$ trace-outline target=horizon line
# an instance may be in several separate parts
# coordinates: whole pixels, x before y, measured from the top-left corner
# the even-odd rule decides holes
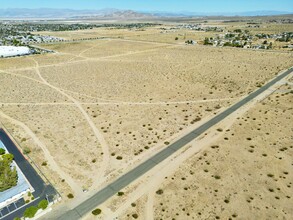
[[[164,13],[239,13],[258,12],[272,12],[289,13],[293,13],[293,11],[273,10],[274,9],[260,10],[255,10],[235,11],[195,11],[189,10],[191,11],[183,10],[175,11],[169,10],[171,11],[165,10],[144,10],[126,9],[112,8],[108,7],[96,9],[84,9],[64,8],[44,7],[31,8],[21,7],[17,7],[1,8],[0,6],[0,10],[19,9],[28,9],[32,10],[43,9],[65,10],[82,11],[93,11],[110,10],[129,11],[142,12],[149,13],[153,12],[154,13],[159,13],[157,12]]]

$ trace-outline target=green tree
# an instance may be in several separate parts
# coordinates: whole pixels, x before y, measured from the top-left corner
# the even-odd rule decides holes
[[[44,209],[43,210],[47,208],[48,206],[48,201],[44,199],[45,200],[41,200],[38,205],[39,210],[40,209]]]
[[[18,39],[13,39],[13,46],[19,46],[20,45],[20,41],[16,40]]]
[[[5,153],[5,149],[1,148],[0,149],[0,155],[6,154]]]
[[[30,206],[32,207],[29,207],[25,210],[24,215],[25,218],[33,218],[37,212],[38,210],[38,208],[34,206]]]
[[[14,155],[12,154],[4,154],[3,156],[2,154],[2,159],[5,160],[6,160],[11,163],[14,158]]]
[[[2,154],[2,159],[0,159],[0,192],[4,191],[16,185],[17,183],[18,178],[16,169],[15,167],[11,169],[11,164],[13,159],[13,155],[11,154],[4,154],[3,156]]]

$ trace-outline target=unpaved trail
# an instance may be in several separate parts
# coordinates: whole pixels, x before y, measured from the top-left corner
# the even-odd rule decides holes
[[[66,182],[71,188],[75,195],[79,195],[82,191],[82,187],[77,184],[76,183],[72,178],[61,169],[54,159],[45,145],[40,140],[30,128],[22,122],[11,117],[0,111],[0,115],[1,117],[6,119],[10,122],[16,125],[21,127],[32,139],[42,150],[47,161],[51,169],[55,171],[60,177],[61,178],[65,180]]]
[[[87,60],[91,58],[84,56],[81,55],[85,53],[86,53],[86,52],[91,50],[99,46],[101,46],[101,44],[97,44],[99,45],[95,45],[86,49],[81,51],[79,54],[75,55],[71,53],[60,53],[63,54],[68,54],[73,56],[75,56],[67,61],[67,62],[71,62],[72,61],[76,58],[85,58],[83,59]],[[110,42],[108,42],[103,43],[106,44]]]
[[[198,103],[212,102],[221,101],[226,101],[233,100],[241,98],[242,97],[226,98],[215,99],[199,100],[195,100],[173,101],[169,101],[147,102],[140,102],[126,101],[122,101],[111,99],[107,99],[96,97],[89,95],[69,90],[58,88],[54,86],[50,87],[56,90],[56,89],[63,94],[71,100],[73,99],[77,102],[81,104],[94,105],[98,104],[103,105],[156,105],[177,104]],[[48,85],[47,81],[42,81],[29,77],[9,71],[4,71],[0,70],[1,73],[7,74],[15,76],[20,77],[37,82],[38,83],[48,86]],[[73,97],[66,93],[64,92],[67,92],[90,98],[97,100],[98,101],[96,102],[79,102]],[[40,77],[39,70],[38,71],[36,67],[33,68],[37,71],[39,77]],[[68,104],[66,103],[55,103],[58,104]],[[10,103],[0,103],[3,104],[10,104]],[[31,103],[36,105],[39,103]],[[38,104],[42,105],[42,102]],[[13,105],[13,103],[11,103],[11,105]],[[19,103],[17,104],[21,104],[23,103]],[[39,66],[38,69],[40,68]],[[49,102],[48,105],[50,104]]]
[[[111,58],[121,57],[130,55],[137,54],[145,53],[155,51],[162,48],[170,48],[182,46],[182,45],[162,45],[164,46],[159,46],[154,48],[143,50],[133,52],[129,52],[118,54],[101,57],[92,58],[88,58],[81,60],[70,61],[61,62],[57,64],[50,64],[38,66],[38,68],[51,67],[56,67],[65,65],[70,64],[78,63],[82,62],[86,62],[90,60],[95,61],[103,60]],[[13,69],[13,71],[29,70],[33,70],[37,68],[35,67],[25,67],[23,68]],[[33,57],[31,58],[36,62],[37,62]],[[72,55],[76,57],[76,55],[72,54],[70,55]],[[69,54],[71,53],[66,53]]]
[[[66,97],[73,102],[80,111],[91,128],[100,144],[102,148],[103,156],[103,161],[102,161],[100,169],[99,168],[97,179],[102,179],[105,175],[106,170],[108,166],[108,162],[110,157],[109,150],[108,146],[103,136],[99,130],[97,128],[94,123],[78,101],[71,96],[66,93],[59,88],[47,82],[43,77],[40,72],[38,63],[35,59],[36,66],[35,69],[39,77],[45,85],[46,85],[55,90]]]
[[[150,52],[152,52],[162,48],[172,48],[177,47],[182,45],[171,45],[173,46],[167,45],[168,46],[164,45],[162,45],[164,46],[159,46],[154,48],[143,50],[132,52],[125,53],[112,55],[103,57],[95,58],[90,59],[93,60],[102,60],[111,58],[115,58],[123,56],[133,55],[136,54],[140,54]]]
[[[145,218],[143,219],[152,220],[154,219],[154,198],[155,194],[154,189],[152,192],[151,190],[148,194],[145,210]]]

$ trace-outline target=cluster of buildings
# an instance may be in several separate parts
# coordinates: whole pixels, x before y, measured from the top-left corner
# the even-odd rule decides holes
[[[213,32],[222,32],[224,31],[223,28],[215,26],[208,26],[200,24],[184,24],[182,25],[181,25],[176,26],[180,29],[185,29],[198,31]]]
[[[275,39],[276,41],[285,42],[290,42],[293,38],[293,32],[282,32],[284,33],[276,34],[264,34],[262,33],[254,35],[260,39]]]
[[[293,32],[286,32],[278,34],[260,34],[252,35],[247,31],[243,31],[239,29],[224,34],[220,34],[213,38],[213,37],[209,38],[205,38],[204,43],[204,45],[211,45],[219,47],[223,47],[227,46],[232,47],[249,48],[256,49],[272,49],[273,45],[273,42],[269,42],[265,39],[269,39],[282,42],[288,42],[290,43],[293,38]],[[287,45],[282,48],[291,48],[291,44]],[[259,41],[262,39],[263,40],[260,44]]]
[[[222,32],[224,31],[223,28],[215,26],[209,26],[201,24],[181,24],[174,27],[170,28],[170,30],[183,29],[198,31],[213,32]]]
[[[11,32],[17,31],[18,32],[27,32],[48,31],[70,31],[83,30],[96,28],[100,28],[104,27],[105,28],[109,27],[116,28],[141,28],[155,26],[161,25],[162,24],[148,23],[142,23],[120,24],[83,24],[79,23],[73,24],[48,23],[44,22],[40,23],[32,23],[18,22],[8,21],[10,22],[6,22],[0,23],[0,31]]]
[[[35,43],[46,43],[62,41],[65,39],[50,36],[34,35],[33,35],[29,33],[18,33],[17,35],[13,35],[1,36],[0,39],[0,46],[8,45],[9,46],[18,46],[27,45]]]
[[[36,26],[25,24],[23,25],[11,23],[0,23],[0,46],[19,46],[28,45],[34,43],[47,43],[52,42],[61,41],[64,39],[55,37],[38,35],[31,33],[31,31],[38,31],[38,28],[33,28]]]
[[[65,41],[64,39],[51,36],[45,36],[37,34],[34,34],[34,32],[43,31],[69,31],[89,29],[105,27],[109,27],[118,29],[123,28],[134,29],[132,28],[139,29],[151,26],[159,25],[161,24],[145,23],[119,24],[63,24],[33,23],[15,22],[11,21],[9,22],[4,22],[0,23],[0,46],[20,46],[41,43],[49,43],[54,42]]]

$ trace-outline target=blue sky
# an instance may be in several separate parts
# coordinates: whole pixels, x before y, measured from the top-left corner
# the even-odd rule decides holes
[[[183,1],[177,0],[0,0],[0,8],[59,8],[82,9],[100,9],[107,8],[128,9],[142,11],[167,11],[176,12],[180,11],[201,12],[235,12],[252,11],[267,10],[286,11],[293,12],[293,0],[181,0]]]

